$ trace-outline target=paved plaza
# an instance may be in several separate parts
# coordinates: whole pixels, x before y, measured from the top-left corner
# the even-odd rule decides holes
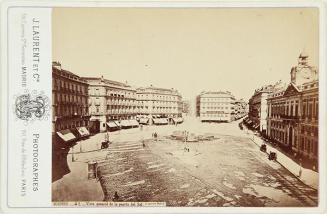
[[[285,206],[289,207],[298,206],[317,206],[317,200],[318,194],[316,190],[304,184],[295,176],[277,162],[268,160],[266,153],[260,152],[259,148],[252,140],[252,134],[245,130],[239,130],[238,121],[227,123],[201,123],[195,118],[186,118],[184,123],[179,125],[155,126],[144,126],[142,130],[137,128],[110,133],[110,139],[113,143],[106,149],[100,149],[101,142],[104,138],[105,133],[101,133],[78,143],[70,152],[67,159],[72,172],[61,179],[53,183],[53,201],[68,201],[101,200],[112,201],[116,191],[119,197],[117,201],[131,201],[148,202],[153,201],[166,202],[167,206],[252,206]],[[184,142],[172,139],[170,135],[177,130],[198,134],[209,134],[214,136],[214,140],[198,142]],[[87,165],[88,161],[101,161],[102,163],[98,168],[99,180],[87,180]],[[151,137],[154,132],[158,133],[157,141]],[[74,185],[79,185],[80,189],[73,190]]]

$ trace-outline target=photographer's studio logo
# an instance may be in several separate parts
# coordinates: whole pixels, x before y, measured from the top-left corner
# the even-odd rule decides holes
[[[42,91],[38,93],[35,89],[31,92],[25,91],[25,93],[17,96],[16,94],[15,99],[14,111],[18,119],[28,122],[28,121],[43,120],[48,120],[50,116],[49,113],[50,108],[49,99],[44,93],[43,91]]]

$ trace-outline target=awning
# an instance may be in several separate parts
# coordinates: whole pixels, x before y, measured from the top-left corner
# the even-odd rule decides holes
[[[149,118],[140,118],[140,122],[138,123],[143,124],[148,124]]]
[[[87,127],[81,127],[77,128],[77,130],[82,138],[83,137],[90,135],[89,131],[85,128]]]
[[[154,124],[159,125],[163,124],[162,125],[168,124],[168,119],[166,118],[153,118],[153,120]]]
[[[108,127],[111,128],[115,128],[119,126],[113,121],[108,121],[110,122],[107,122]]]
[[[175,123],[182,123],[183,122],[183,118],[179,117],[177,118],[172,118]]]
[[[168,119],[166,118],[160,118],[161,125],[162,124],[168,124]]]
[[[129,123],[133,126],[139,126],[139,124],[136,120],[132,119],[133,120],[129,120]]]
[[[66,142],[76,139],[76,137],[69,129],[65,129],[67,130],[58,131],[57,134],[60,138]]]
[[[158,118],[153,118],[153,123],[156,124],[161,124],[161,120]]]
[[[129,121],[130,120],[122,120],[120,123],[121,126],[123,127],[127,127],[132,126]]]

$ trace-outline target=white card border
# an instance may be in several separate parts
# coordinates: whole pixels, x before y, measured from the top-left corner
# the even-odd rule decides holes
[[[327,180],[326,173],[326,145],[323,143],[326,142],[326,133],[321,130],[326,130],[326,90],[326,47],[326,1],[294,1],[289,0],[285,1],[231,1],[227,2],[217,1],[207,1],[203,2],[197,1],[190,2],[186,1],[172,2],[146,1],[92,1],[7,1],[2,3],[1,8],[1,132],[1,211],[8,213],[76,213],[118,213],[151,213],[155,211],[157,213],[218,213],[294,213],[321,213],[326,212],[326,184]],[[316,208],[247,208],[243,207],[239,208],[209,208],[187,207],[179,208],[175,207],[155,208],[87,208],[83,207],[65,208],[58,207],[44,208],[7,208],[7,191],[3,191],[6,189],[7,151],[7,134],[8,129],[7,125],[8,101],[6,94],[8,85],[7,80],[8,76],[6,72],[8,64],[7,63],[7,11],[9,7],[23,7],[315,7],[319,8],[319,101],[320,114],[319,117],[319,140],[320,144],[319,155],[319,206]]]

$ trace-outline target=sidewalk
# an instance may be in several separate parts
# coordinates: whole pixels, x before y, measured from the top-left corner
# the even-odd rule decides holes
[[[251,136],[250,139],[260,147],[264,142],[267,146],[267,152],[269,155],[270,151],[277,153],[277,162],[278,162],[284,167],[288,170],[300,180],[305,184],[317,190],[319,185],[319,173],[309,169],[305,169],[295,162],[290,158],[289,157],[270,145],[266,143],[259,137],[253,134],[252,130],[247,130]]]
[[[87,163],[79,162],[72,162],[72,157],[70,153],[67,157],[67,161],[71,172],[60,179],[52,183],[52,201],[102,201],[104,197],[102,189],[99,182],[94,179],[90,180],[88,178],[88,174]]]

